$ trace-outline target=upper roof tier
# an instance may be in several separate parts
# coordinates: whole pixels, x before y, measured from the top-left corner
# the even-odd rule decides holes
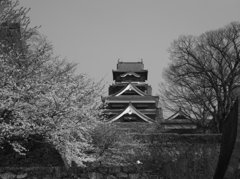
[[[129,72],[133,72],[142,71],[144,70],[144,66],[143,61],[137,62],[124,62],[118,61],[117,67],[117,71]]]
[[[124,62],[118,61],[117,65],[117,69],[115,70],[113,70],[113,80],[117,81],[118,82],[132,82],[136,81],[143,82],[148,79],[147,78],[148,70],[146,70],[145,71],[144,66],[142,59],[140,62]]]

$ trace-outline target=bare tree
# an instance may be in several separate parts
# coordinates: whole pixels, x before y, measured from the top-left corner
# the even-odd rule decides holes
[[[240,82],[240,23],[234,22],[223,28],[216,30],[207,32],[197,37],[191,36],[182,36],[177,40],[175,40],[170,48],[170,57],[171,63],[165,73],[166,82],[162,84],[161,89],[164,98],[168,108],[172,110],[177,110],[180,106],[183,112],[196,122],[201,127],[212,127],[221,132],[225,120],[235,99],[235,95],[234,92],[239,88]]]

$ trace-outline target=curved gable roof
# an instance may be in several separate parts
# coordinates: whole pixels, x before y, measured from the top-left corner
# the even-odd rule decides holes
[[[135,114],[139,117],[144,121],[149,123],[153,123],[153,120],[139,111],[130,103],[128,107],[121,113],[115,116],[110,119],[109,123],[116,121],[126,114]]]
[[[133,76],[137,78],[141,78],[139,77],[141,76],[136,73],[132,72],[129,72],[125,73],[121,75],[120,76],[120,77]]]
[[[132,90],[139,94],[140,96],[144,96],[148,95],[139,89],[134,85],[130,83],[130,84],[127,85],[127,86],[117,93],[116,93],[111,96],[118,96],[122,95],[125,91],[130,90],[131,91]]]

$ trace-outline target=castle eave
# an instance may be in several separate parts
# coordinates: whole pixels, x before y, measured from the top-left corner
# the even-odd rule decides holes
[[[134,95],[130,96],[112,96],[104,97],[101,99],[107,103],[130,103],[128,102],[137,103],[156,103],[158,101],[159,97],[157,96],[139,96]]]
[[[129,115],[134,114],[135,114],[139,117],[144,121],[149,123],[153,123],[153,120],[145,115],[139,111],[131,104],[129,104],[129,106],[121,113],[115,116],[110,119],[109,123],[116,121],[126,114],[131,114]]]
[[[141,96],[146,96],[147,94],[142,91],[135,86],[135,85],[130,83],[130,84],[127,85],[124,89],[117,93],[111,96],[120,96],[121,95],[128,90],[131,90],[129,91],[133,90],[134,91]]]

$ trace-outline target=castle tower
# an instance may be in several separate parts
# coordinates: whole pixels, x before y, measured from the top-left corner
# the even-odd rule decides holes
[[[158,106],[159,98],[158,96],[152,96],[152,90],[151,86],[146,83],[148,76],[148,70],[145,71],[143,61],[137,62],[122,62],[118,61],[117,65],[117,69],[112,71],[114,83],[109,86],[109,96],[101,98],[106,105],[106,109],[105,113],[108,117],[108,122],[141,122],[152,123],[156,121],[161,118],[161,113],[160,115],[161,110]]]

